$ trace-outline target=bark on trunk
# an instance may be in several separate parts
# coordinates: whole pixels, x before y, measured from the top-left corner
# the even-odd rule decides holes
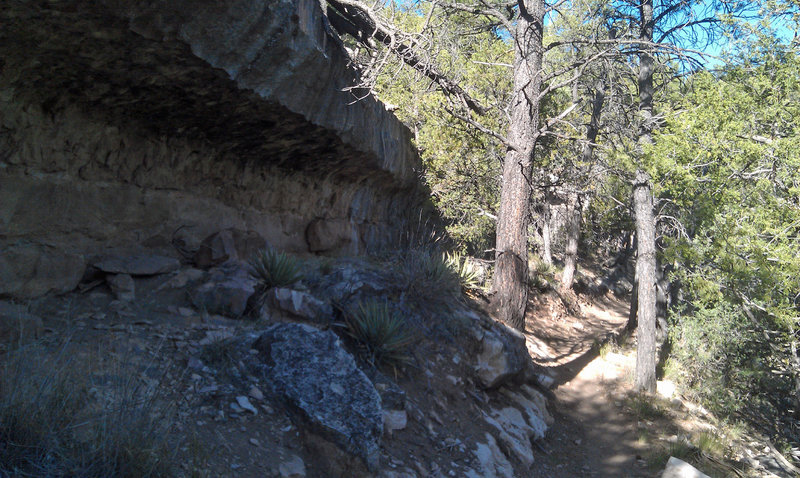
[[[550,222],[551,220],[551,208],[549,195],[545,196],[543,209],[544,209],[543,217],[542,236],[543,245],[542,260],[545,264],[551,265],[553,264],[552,255],[552,248],[551,244],[552,238],[552,234]]]
[[[635,377],[635,390],[653,393],[656,389],[656,283],[655,225],[653,211],[653,204],[649,174],[638,169],[633,187],[633,197],[635,218],[637,234],[637,264],[636,269],[638,297],[638,308],[637,312],[638,332],[637,359]]]
[[[509,149],[504,162],[496,244],[496,266],[492,292],[491,309],[499,319],[518,330],[524,330],[524,318],[527,301],[527,231],[530,203],[530,176],[535,144],[538,134],[539,124],[538,97],[541,87],[541,76],[544,0],[519,0],[520,10],[513,41],[515,51],[514,68],[514,93],[511,106],[511,118],[508,138],[513,148]]]

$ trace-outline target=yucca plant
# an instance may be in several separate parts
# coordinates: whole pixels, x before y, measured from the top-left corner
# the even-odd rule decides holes
[[[550,288],[555,279],[556,268],[551,264],[546,263],[543,260],[529,257],[529,284],[534,288],[540,291],[544,291]]]
[[[346,330],[362,350],[367,360],[377,366],[388,365],[394,367],[410,363],[411,359],[409,348],[413,340],[413,336],[408,330],[402,317],[391,310],[388,303],[374,300],[360,302],[354,311],[345,314]]]
[[[469,261],[467,257],[463,257],[459,254],[455,252],[451,253],[448,252],[445,257],[445,261],[448,266],[458,277],[463,290],[476,289],[480,286],[480,276],[476,267],[471,263]]]
[[[293,284],[303,278],[303,273],[300,267],[300,264],[296,258],[290,255],[270,249],[265,249],[257,253],[249,262],[251,275],[258,280],[265,289],[276,287],[285,287]]]

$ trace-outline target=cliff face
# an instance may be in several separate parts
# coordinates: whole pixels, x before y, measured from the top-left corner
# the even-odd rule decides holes
[[[92,255],[108,252],[151,250],[172,255],[195,248],[208,235],[225,227],[257,232],[276,248],[298,252],[353,253],[390,244],[429,214],[423,210],[428,196],[417,180],[418,161],[407,130],[372,97],[348,89],[355,79],[340,45],[327,32],[319,4],[314,0],[233,1],[201,0],[47,0],[9,1],[0,10],[0,251],[0,296],[25,297],[74,289]]]

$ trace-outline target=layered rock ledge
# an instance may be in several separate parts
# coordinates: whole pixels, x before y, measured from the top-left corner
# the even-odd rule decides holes
[[[0,251],[0,295],[22,298],[74,289],[91,255],[114,250],[153,250],[175,256],[197,247],[204,237],[225,227],[256,232],[277,248],[298,252],[353,253],[389,244],[426,217],[427,192],[418,183],[419,162],[404,126],[370,95],[349,89],[356,78],[337,39],[329,34],[317,0],[228,1],[206,0],[8,0],[0,11]]]

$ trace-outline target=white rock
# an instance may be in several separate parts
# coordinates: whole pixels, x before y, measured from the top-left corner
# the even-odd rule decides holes
[[[709,476],[701,472],[689,464],[675,457],[670,457],[661,478],[710,478]]]
[[[521,389],[530,399],[530,401],[534,403],[539,413],[538,417],[548,425],[552,425],[554,422],[553,416],[549,413],[547,406],[548,401],[543,394],[534,388],[524,384]]]
[[[308,293],[286,288],[274,288],[269,292],[268,299],[270,304],[276,308],[293,315],[314,321],[325,321],[329,320],[332,313],[330,306]]]
[[[279,465],[279,471],[281,478],[302,478],[306,477],[306,469],[303,461],[298,455],[292,455]]]
[[[675,383],[669,380],[665,380],[661,381],[657,381],[657,393],[664,398],[669,399],[675,396],[676,391],[676,387]]]
[[[238,406],[245,410],[249,411],[255,415],[258,415],[258,411],[252,404],[246,396],[237,396],[236,399]]]
[[[534,461],[531,445],[531,439],[537,439],[542,437],[546,426],[542,420],[535,417],[536,428],[532,427],[517,409],[512,407],[507,407],[500,410],[491,410],[491,416],[485,416],[486,422],[498,429],[496,435],[499,441],[503,443],[505,449],[511,453],[528,469]]]
[[[469,470],[466,475],[471,478],[514,478],[514,471],[512,466],[498,446],[495,440],[490,434],[486,433],[487,444],[478,443],[474,453],[480,465],[481,473],[479,474],[470,475]]]

